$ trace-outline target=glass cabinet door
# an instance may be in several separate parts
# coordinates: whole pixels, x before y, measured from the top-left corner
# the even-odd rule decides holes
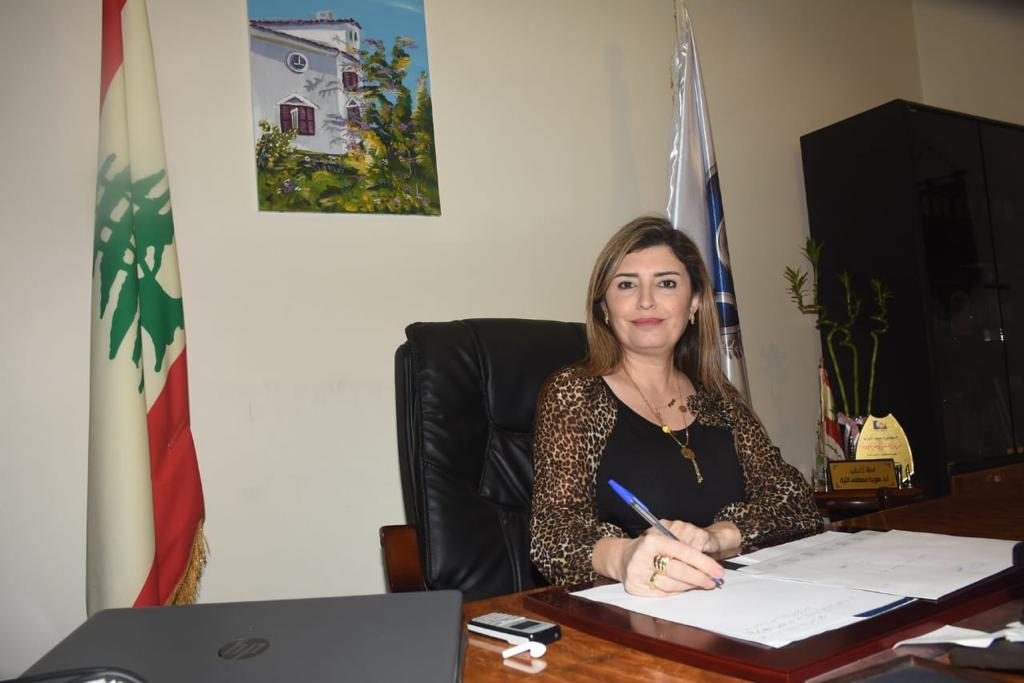
[[[1024,454],[1024,319],[1024,247],[1024,129],[990,124],[981,124],[982,151],[984,156],[997,276],[999,299],[1003,325],[1002,334],[1008,371],[1009,394],[1015,441],[1007,450],[1007,454]]]
[[[920,110],[911,110],[915,180],[920,215],[927,283],[926,317],[929,330],[933,367],[941,397],[943,430],[948,464],[960,464],[1004,455],[1014,444],[1006,370],[999,293],[988,208],[985,170],[979,140],[977,120]]]

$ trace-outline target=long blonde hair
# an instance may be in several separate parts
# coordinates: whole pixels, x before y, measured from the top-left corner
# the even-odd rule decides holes
[[[622,361],[622,346],[606,320],[602,304],[612,278],[627,254],[657,246],[668,246],[686,269],[694,293],[701,297],[694,325],[688,326],[675,346],[673,360],[675,367],[708,389],[724,396],[739,396],[721,370],[719,323],[710,279],[699,250],[689,237],[677,230],[664,217],[644,216],[633,220],[617,231],[603,248],[593,268],[587,292],[587,315],[586,326],[588,353],[580,363],[583,373],[593,376],[604,376],[618,369]]]

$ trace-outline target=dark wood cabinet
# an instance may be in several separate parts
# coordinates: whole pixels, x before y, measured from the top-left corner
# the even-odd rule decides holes
[[[811,236],[824,243],[820,297],[835,317],[845,317],[844,295],[837,274],[848,270],[864,303],[854,337],[860,342],[862,395],[866,393],[870,321],[874,306],[868,285],[869,277],[882,277],[895,295],[889,306],[890,330],[882,337],[872,411],[877,416],[894,413],[908,433],[918,475],[943,492],[950,474],[1024,460],[1024,349],[1022,343],[1024,280],[1024,127],[987,120],[904,101],[898,99],[800,138]],[[850,359],[844,354],[839,360],[848,385],[852,384]]]

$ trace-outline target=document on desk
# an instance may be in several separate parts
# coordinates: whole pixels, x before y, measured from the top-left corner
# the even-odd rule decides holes
[[[742,571],[727,570],[723,588],[719,590],[695,590],[663,598],[640,597],[627,594],[621,584],[601,586],[572,593],[576,596],[658,618],[703,629],[730,637],[777,647],[862,620],[866,616],[856,616],[879,610],[894,602],[892,596],[879,593],[796,582],[782,581],[747,575]]]
[[[821,533],[809,536],[787,543],[761,549],[751,553],[728,558],[729,561],[735,564],[749,565],[793,555],[798,552],[805,552],[822,545],[834,543],[850,537],[849,533],[834,531],[826,531]],[[863,531],[862,534],[873,534],[881,532]]]
[[[832,534],[827,543],[792,547],[792,552],[786,552],[788,544],[769,549],[773,555],[743,568],[742,573],[763,577],[879,592],[897,596],[907,596],[935,600],[1012,566],[1013,541],[952,536],[941,534],[893,530],[886,532],[862,532],[854,534]],[[748,557],[758,560],[758,552]]]

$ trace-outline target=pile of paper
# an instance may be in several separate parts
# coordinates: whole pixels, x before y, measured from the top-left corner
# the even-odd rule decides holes
[[[863,591],[745,576],[743,572],[726,570],[725,584],[721,590],[697,590],[662,598],[639,597],[627,594],[620,583],[584,590],[574,595],[670,621],[700,628],[731,637],[776,647],[858,621],[862,618],[856,615],[880,609],[893,602],[892,596]]]
[[[727,570],[722,590],[697,590],[662,598],[638,597],[627,594],[620,583],[576,592],[577,596],[681,624],[697,627],[727,636],[776,647],[875,616],[917,598],[934,600],[1012,566],[1012,541],[970,538],[904,531],[874,532],[867,531],[856,534],[829,532],[733,559],[745,567],[737,571]]]
[[[825,542],[797,547],[786,552],[786,545],[767,550],[776,551],[767,557],[760,552],[747,557],[757,560],[742,572],[765,577],[881,592],[896,596],[906,596],[935,600],[1012,566],[1013,541],[952,536],[940,534],[893,530],[886,532],[863,531],[855,534],[828,533]]]

